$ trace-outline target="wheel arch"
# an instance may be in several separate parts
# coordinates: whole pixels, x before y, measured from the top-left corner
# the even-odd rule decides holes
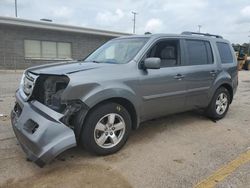
[[[87,113],[86,116],[87,117],[89,113],[92,109],[96,108],[100,105],[102,105],[106,103],[111,103],[111,102],[119,104],[123,106],[127,110],[131,117],[132,125],[132,129],[136,129],[138,126],[139,121],[138,119],[138,115],[137,111],[135,107],[131,101],[125,98],[121,97],[111,97],[113,98],[109,98],[101,101],[97,103],[92,107],[91,108]]]
[[[233,98],[233,89],[231,85],[227,83],[224,83],[219,86],[222,87],[223,87],[227,89],[230,95],[230,104],[232,102]],[[219,88],[218,86],[217,90]]]
[[[121,105],[125,108],[126,108],[131,117],[132,125],[132,129],[134,130],[138,128],[139,126],[139,118],[138,113],[133,103],[129,100],[125,98],[119,97],[112,97],[110,98],[104,99],[100,101],[99,101],[92,106],[89,107],[87,111],[85,110],[79,111],[76,115],[75,126],[75,133],[77,140],[79,140],[81,136],[82,129],[87,118],[91,111],[99,106],[104,104],[106,103],[113,102]]]
[[[130,113],[133,125],[132,129],[136,129],[138,127],[140,114],[140,109],[139,107],[141,102],[133,90],[125,85],[116,85],[116,87],[111,87],[95,91],[88,97],[84,99],[83,100],[86,105],[91,109],[96,107],[96,106],[106,102],[115,102],[125,107],[129,112]]]
[[[212,98],[217,90],[222,87],[226,88],[228,91],[230,95],[230,105],[233,99],[233,94],[234,96],[233,92],[233,88],[232,85],[228,82],[222,82],[220,83],[219,83],[215,86],[211,96],[211,99],[209,100],[212,100]]]
[[[230,97],[230,103],[232,102],[234,93],[233,92],[232,80],[231,75],[224,71],[219,74],[214,82],[213,86],[212,93],[210,93],[210,100],[211,100],[218,88],[223,87],[224,87],[229,91]]]

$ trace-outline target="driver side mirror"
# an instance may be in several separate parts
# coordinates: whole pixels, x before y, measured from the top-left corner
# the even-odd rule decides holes
[[[160,69],[161,65],[161,59],[156,57],[149,57],[151,58],[147,58],[145,59],[143,65],[144,63],[144,68],[147,69]]]

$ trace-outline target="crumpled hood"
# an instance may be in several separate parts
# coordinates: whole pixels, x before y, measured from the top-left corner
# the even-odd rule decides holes
[[[85,71],[93,69],[97,69],[105,66],[110,66],[113,64],[101,63],[86,62],[80,61],[73,61],[69,62],[66,62],[56,63],[44,65],[33,67],[28,69],[28,71],[33,73],[36,74],[47,74],[58,75],[73,74],[73,73]]]

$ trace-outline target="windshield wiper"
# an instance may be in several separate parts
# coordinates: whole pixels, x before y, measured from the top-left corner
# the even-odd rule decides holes
[[[98,63],[102,63],[102,62],[94,60],[90,61],[79,60],[77,61],[89,62]]]
[[[96,61],[94,60],[89,62],[98,63],[102,63],[100,61]]]

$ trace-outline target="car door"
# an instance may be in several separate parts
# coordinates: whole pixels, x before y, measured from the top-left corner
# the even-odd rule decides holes
[[[186,39],[184,42],[185,50],[185,61],[183,61],[185,69],[185,79],[187,90],[187,99],[186,108],[190,109],[206,107],[209,102],[208,97],[209,91],[212,86],[213,82],[216,77],[218,73],[217,66],[214,59],[211,45],[209,41],[201,40]]]
[[[183,78],[183,67],[179,66],[181,61],[182,56],[181,49],[180,40],[177,39],[173,40],[174,39],[168,40],[163,40],[157,41],[147,53],[144,58],[149,57],[157,57],[161,58],[161,65],[162,65],[160,69],[154,69],[140,70],[139,91],[143,102],[141,108],[142,115],[141,119],[144,120],[155,118],[161,116],[172,113],[183,111],[185,106],[185,94],[186,90],[185,85]],[[159,51],[164,49],[166,52]],[[173,46],[175,47],[175,51],[173,51]],[[160,47],[156,47],[158,44]]]

